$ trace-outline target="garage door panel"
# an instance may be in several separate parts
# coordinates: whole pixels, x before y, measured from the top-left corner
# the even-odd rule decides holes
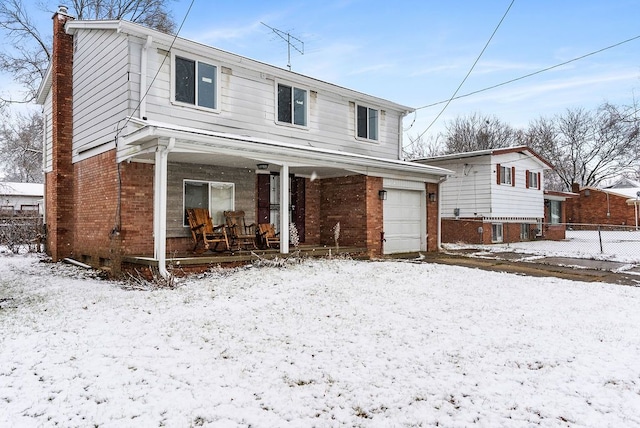
[[[420,251],[422,248],[422,236],[424,232],[423,223],[423,217],[424,193],[420,191],[399,189],[387,189],[387,198],[384,202],[383,210],[385,238],[384,249],[385,254],[390,254],[404,252]]]

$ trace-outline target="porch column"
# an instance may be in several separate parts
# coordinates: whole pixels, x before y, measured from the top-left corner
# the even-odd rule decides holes
[[[289,254],[289,225],[290,221],[289,216],[289,167],[286,163],[281,166],[280,173],[280,228],[280,254]]]
[[[154,195],[154,257],[158,262],[159,273],[165,278],[169,276],[166,266],[166,218],[167,196],[167,165],[168,155],[175,144],[175,138],[170,138],[168,145],[163,147],[159,143],[155,156]]]

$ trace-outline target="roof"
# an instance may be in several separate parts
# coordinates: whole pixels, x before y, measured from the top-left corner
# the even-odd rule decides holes
[[[173,49],[185,51],[206,57],[214,57],[222,62],[239,67],[261,72],[266,76],[270,76],[288,80],[290,82],[308,86],[312,89],[319,89],[340,94],[358,102],[373,104],[385,108],[402,112],[406,114],[413,112],[414,108],[410,107],[334,84],[245,57],[187,39],[158,31],[132,22],[121,20],[75,20],[71,19],[64,24],[66,32],[73,35],[82,30],[108,30],[146,39],[150,37],[153,42],[167,50]],[[37,99],[37,104],[43,104],[51,87],[51,74],[48,70],[38,90]]]
[[[634,199],[639,197],[640,187],[628,188],[612,188],[614,189],[606,188],[599,188],[590,186],[580,187],[580,191],[585,190],[600,191],[612,195],[621,197]]]
[[[529,153],[531,158],[535,160],[543,166],[543,168],[552,169],[554,168],[548,161],[543,158],[532,149],[527,146],[518,146],[514,147],[489,149],[475,151],[456,153],[419,159],[413,160],[416,162],[438,162],[485,156],[497,156],[510,153],[522,153],[526,152]]]
[[[543,195],[544,195],[544,199],[551,200],[564,201],[569,198],[579,197],[579,194],[570,192],[565,192],[548,190],[544,190]]]
[[[439,167],[400,160],[380,158],[340,151],[286,143],[280,141],[223,132],[208,131],[196,128],[191,128],[162,122],[132,118],[130,122],[141,127],[129,134],[121,137],[121,147],[127,147],[125,154],[119,161],[155,153],[155,148],[147,146],[160,139],[175,138],[175,144],[172,149],[174,153],[178,152],[187,153],[224,155],[265,161],[279,165],[286,164],[300,168],[331,167],[363,174],[371,174],[390,175],[397,174],[427,181],[435,181],[448,175],[452,175],[453,171]]]
[[[23,196],[33,196],[44,197],[44,185],[39,183],[27,183],[5,182],[0,182],[0,195]]]

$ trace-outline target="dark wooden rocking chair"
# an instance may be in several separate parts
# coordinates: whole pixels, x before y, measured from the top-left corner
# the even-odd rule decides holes
[[[188,221],[194,242],[194,253],[201,242],[204,248],[203,251],[210,250],[215,252],[219,244],[223,244],[223,250],[229,250],[230,248],[225,226],[224,225],[214,226],[211,219],[208,209],[200,208],[186,209]]]
[[[231,247],[239,249],[249,247],[256,249],[256,242],[255,223],[247,225],[245,222],[245,211],[224,211],[224,216],[225,218],[229,236],[231,240]]]
[[[279,233],[275,233],[275,225],[268,223],[259,224],[259,233],[260,239],[263,244],[265,248],[272,248],[280,246],[280,238]]]

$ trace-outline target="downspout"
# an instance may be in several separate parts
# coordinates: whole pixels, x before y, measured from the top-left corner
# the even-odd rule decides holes
[[[437,216],[438,220],[437,225],[437,248],[439,251],[442,250],[442,242],[441,238],[442,230],[441,208],[442,200],[441,184],[445,182],[449,178],[446,174],[445,176],[441,177],[438,183],[438,209],[437,207],[438,212]]]
[[[289,164],[283,163],[280,170],[280,254],[289,254],[289,174]]]
[[[175,146],[175,137],[170,137],[168,144],[164,147],[158,146],[155,156],[154,196],[154,257],[158,262],[158,269],[161,276],[166,279],[170,277],[170,273],[166,270],[166,221],[167,199],[167,170],[168,156]]]
[[[141,54],[140,77],[139,100],[139,115],[141,119],[146,120],[146,102],[147,82],[148,56],[148,52],[151,47],[152,43],[152,36],[148,35],[147,38],[146,43],[143,45]]]

